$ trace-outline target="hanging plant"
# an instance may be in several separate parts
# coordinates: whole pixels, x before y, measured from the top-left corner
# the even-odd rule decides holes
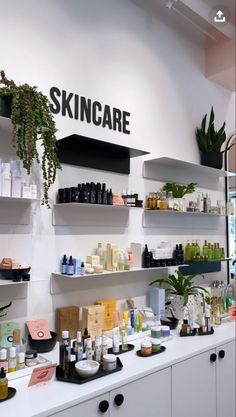
[[[41,166],[43,182],[43,191],[42,204],[46,204],[49,208],[48,193],[50,187],[55,181],[57,170],[61,168],[56,151],[56,129],[48,98],[34,86],[33,87],[27,84],[23,84],[17,86],[13,80],[7,80],[4,70],[0,72],[1,77],[0,82],[3,86],[0,90],[0,98],[10,99],[11,107],[10,117],[13,125],[13,145],[16,149],[16,153],[22,161],[24,167],[29,175],[31,171],[32,164],[35,160]],[[41,158],[37,149],[37,141],[41,141],[42,151]]]

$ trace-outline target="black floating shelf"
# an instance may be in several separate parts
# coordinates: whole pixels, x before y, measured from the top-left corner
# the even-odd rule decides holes
[[[184,266],[180,266],[179,269],[182,273],[184,275],[195,274],[208,273],[213,272],[217,272],[221,271],[221,261],[216,260],[214,261],[198,262],[188,263],[188,265]]]
[[[149,153],[149,152],[122,146],[106,142],[75,134],[61,139],[56,142],[57,151],[58,157],[60,162],[72,165],[80,166],[102,170],[114,172],[122,174],[130,174],[130,158],[141,156]]]

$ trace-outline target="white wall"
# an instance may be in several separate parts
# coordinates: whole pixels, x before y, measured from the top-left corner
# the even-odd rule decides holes
[[[228,109],[232,104],[230,92],[204,78],[203,48],[161,21],[153,19],[135,5],[125,0],[67,0],[36,1],[28,0],[10,0],[6,3],[0,0],[1,56],[1,67],[9,77],[20,83],[26,82],[38,86],[46,95],[52,85],[131,112],[130,136],[125,135],[57,115],[58,139],[73,132],[99,139],[150,151],[150,158],[166,156],[182,159],[191,162],[199,162],[199,155],[194,136],[195,127],[213,103],[219,126],[228,116]],[[58,260],[64,253],[84,256],[91,253],[98,241],[111,241],[125,248],[130,241],[146,242],[152,247],[165,238],[179,242],[178,232],[142,229],[142,210],[130,213],[130,227],[118,233],[111,229],[99,230],[51,227],[52,212],[44,207],[37,207],[33,213],[30,226],[0,226],[0,257],[8,256],[27,261],[32,265],[32,280],[28,287],[28,298],[15,301],[8,318],[24,321],[26,317],[47,317],[53,327],[53,311],[58,306],[91,302],[104,294],[104,288],[79,291],[50,296],[50,273],[57,268]],[[79,168],[65,167],[51,192],[52,201],[58,186],[73,185],[85,178],[89,181],[95,180],[106,181],[114,190],[121,191],[124,187],[137,191],[142,197],[154,184],[144,183],[142,176],[142,165],[144,158],[138,158],[131,161],[131,173],[130,177]],[[106,295],[123,298],[132,294],[132,283],[112,282],[112,289],[106,288]],[[225,241],[224,231],[215,230],[210,233],[210,240]],[[181,240],[193,239],[191,231],[182,232]],[[0,301],[7,301],[11,298],[10,288],[8,293],[0,294]],[[201,231],[200,239],[208,238],[206,231]],[[229,133],[232,126],[229,121]]]

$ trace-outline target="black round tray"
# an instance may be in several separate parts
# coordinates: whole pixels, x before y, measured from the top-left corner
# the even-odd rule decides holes
[[[119,346],[119,352],[115,353],[113,352],[112,348],[109,348],[108,351],[109,354],[119,355],[120,354],[126,353],[134,349],[134,345],[132,344],[128,344],[128,350],[122,350],[122,345]]]
[[[211,331],[206,332],[202,332],[200,328],[198,330],[198,335],[201,336],[208,335],[212,335],[214,333],[214,329],[215,328],[211,327]]]
[[[141,350],[136,351],[136,354],[140,357],[144,358],[156,355],[161,353],[165,351],[166,349],[166,347],[162,346],[161,345],[161,350],[158,352],[154,352],[150,355],[146,356],[144,356],[141,354]]]
[[[191,333],[187,334],[182,334],[182,333],[181,329],[179,334],[182,338],[183,337],[195,336],[197,334],[197,330],[198,329],[194,328]]]
[[[15,394],[16,393],[16,389],[12,387],[8,387],[8,394],[7,398],[0,400],[0,402],[2,402],[12,398]]]

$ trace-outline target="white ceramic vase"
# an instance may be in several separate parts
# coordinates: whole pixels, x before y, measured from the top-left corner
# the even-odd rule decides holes
[[[190,309],[195,319],[198,317],[199,313],[201,310],[201,306],[202,298],[200,294],[193,295],[189,295],[188,302],[186,306],[184,306],[184,301],[183,296],[175,294],[177,295],[171,295],[171,305],[173,310],[174,316],[180,320],[181,321],[185,318],[189,319],[188,318],[188,314]]]

